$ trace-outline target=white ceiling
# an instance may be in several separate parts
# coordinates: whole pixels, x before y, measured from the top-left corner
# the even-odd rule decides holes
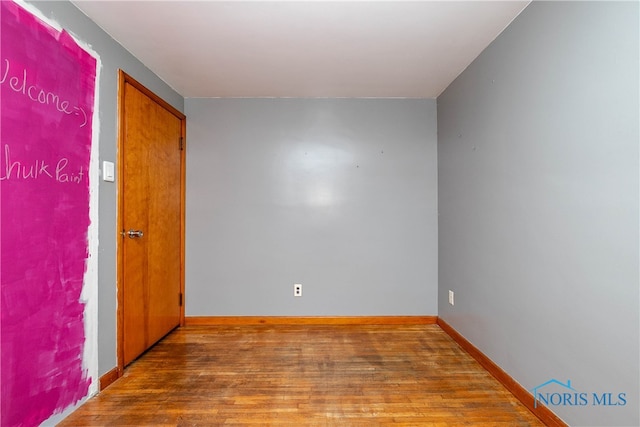
[[[527,5],[530,1],[307,1],[159,1],[73,0],[74,4],[184,97],[374,97],[433,98],[438,96]]]

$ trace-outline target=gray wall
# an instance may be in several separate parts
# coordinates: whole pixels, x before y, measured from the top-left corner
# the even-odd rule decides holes
[[[31,3],[39,9],[43,15],[55,21],[81,41],[89,45],[99,55],[101,62],[99,93],[99,117],[100,125],[99,148],[99,163],[101,167],[103,160],[117,162],[117,87],[118,69],[122,69],[181,111],[184,111],[184,99],[169,87],[69,2],[65,1],[40,1]],[[116,195],[117,183],[99,182],[99,202],[98,303],[98,342],[99,374],[101,375],[116,367],[116,240],[117,236],[116,223]]]
[[[437,199],[436,100],[323,99],[186,99],[186,112],[188,117],[187,192],[186,314],[191,316],[240,315],[437,315]],[[303,297],[293,298],[293,283],[303,283]]]
[[[639,227],[639,169],[638,2],[533,2],[438,99],[439,211],[439,315],[529,390],[552,378],[571,383],[578,392],[627,392],[627,403],[625,407],[552,407],[555,412],[572,425],[639,425]],[[447,303],[448,290],[455,290],[455,307]]]

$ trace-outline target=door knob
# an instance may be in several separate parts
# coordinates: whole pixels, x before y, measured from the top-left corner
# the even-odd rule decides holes
[[[134,238],[139,238],[143,237],[143,231],[141,230],[134,230],[132,229],[127,232],[128,237],[133,239]]]

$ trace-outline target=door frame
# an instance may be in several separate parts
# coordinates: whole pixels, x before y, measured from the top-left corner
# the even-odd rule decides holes
[[[185,228],[186,188],[185,184],[186,176],[186,116],[129,75],[120,69],[118,73],[118,113],[117,175],[118,179],[117,210],[117,285],[117,369],[118,377],[122,376],[124,369],[124,313],[123,309],[124,299],[124,211],[124,204],[125,200],[123,174],[124,170],[125,118],[125,85],[129,84],[137,89],[178,118],[181,122],[180,179],[180,292],[182,296],[180,308],[180,321],[179,326],[184,326],[185,320]]]

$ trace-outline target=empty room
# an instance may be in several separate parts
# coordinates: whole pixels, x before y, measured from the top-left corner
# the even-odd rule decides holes
[[[344,426],[406,425],[640,426],[640,3],[636,1],[32,1],[1,1],[0,74],[1,426],[128,426],[247,425]]]

